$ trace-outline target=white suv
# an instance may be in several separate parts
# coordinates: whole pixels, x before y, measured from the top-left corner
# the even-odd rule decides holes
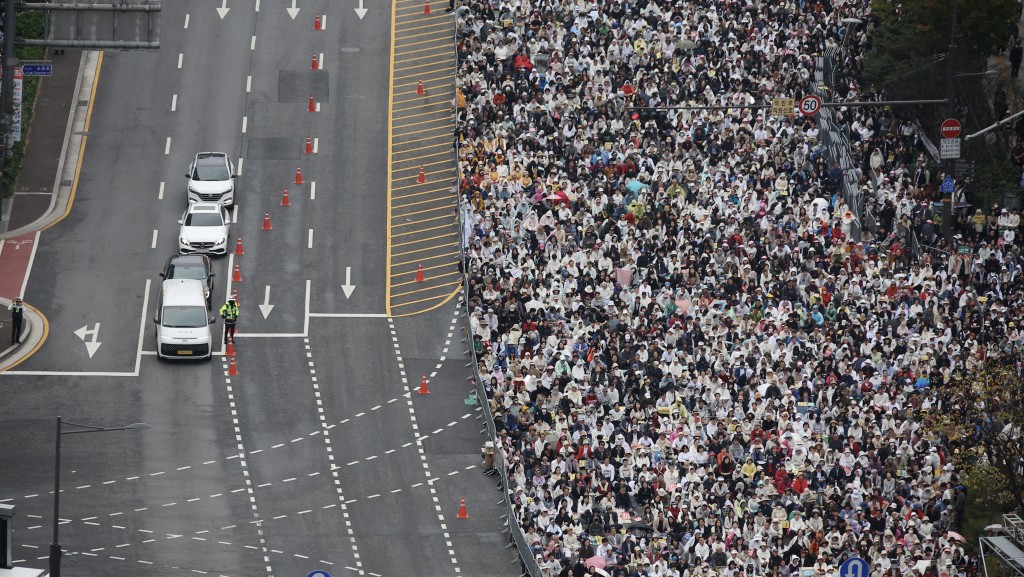
[[[217,203],[198,202],[188,206],[183,216],[178,222],[181,226],[179,236],[179,254],[226,254],[231,222],[229,214],[223,206]]]
[[[215,202],[230,206],[234,204],[234,179],[238,177],[234,172],[234,168],[226,153],[220,152],[200,152],[195,157],[188,170],[188,202]]]

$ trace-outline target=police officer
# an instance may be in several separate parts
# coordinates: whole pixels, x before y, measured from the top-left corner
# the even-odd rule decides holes
[[[232,342],[235,334],[235,329],[239,311],[236,299],[231,297],[220,309],[220,314],[225,323],[224,342],[225,346],[228,342],[229,334]]]
[[[12,314],[12,343],[17,344],[21,342],[20,336],[22,331],[24,312],[24,306],[21,298],[16,298],[8,307]]]

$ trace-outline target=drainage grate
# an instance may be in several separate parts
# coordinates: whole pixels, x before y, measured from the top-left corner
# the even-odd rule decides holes
[[[61,181],[61,186],[72,186],[74,181],[72,180],[74,179],[65,179]]]
[[[78,106],[87,106],[89,102],[89,100],[85,99],[78,101]]]

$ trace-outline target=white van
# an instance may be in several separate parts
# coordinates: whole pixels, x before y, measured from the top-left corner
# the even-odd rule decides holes
[[[197,358],[210,359],[212,352],[212,338],[210,326],[215,320],[208,310],[202,281],[194,279],[171,279],[163,282],[154,320],[156,324],[157,359],[188,359]]]

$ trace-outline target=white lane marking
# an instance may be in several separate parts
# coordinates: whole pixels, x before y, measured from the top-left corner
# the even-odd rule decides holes
[[[321,104],[320,102],[316,102],[315,106],[315,110],[316,112],[320,112],[321,110]]]
[[[242,128],[241,131],[244,135],[247,131],[247,116],[243,116],[242,124]]]
[[[255,5],[255,12],[259,12],[260,10],[260,0],[256,0]]]
[[[184,29],[188,29],[189,26],[190,14],[186,13],[184,23]]]
[[[183,65],[183,53],[179,53],[177,65],[177,69],[181,69]]]
[[[312,149],[314,154],[318,154],[318,144],[319,138],[317,137],[313,139],[313,147]]]
[[[165,186],[165,182],[161,181],[159,188],[158,196],[158,200],[162,200],[164,196]]]
[[[159,233],[158,229],[154,229],[153,232],[151,245],[151,249],[155,249],[157,245],[158,237],[158,233]]]
[[[237,167],[237,174],[240,178],[242,176],[243,172],[244,158],[240,157],[239,158],[239,159]]]
[[[310,198],[311,200],[315,199],[316,195],[316,185],[315,181],[311,181],[310,186]]]
[[[177,94],[173,94],[172,96],[171,111],[174,112],[176,111],[177,103]]]
[[[171,138],[169,135],[166,140],[165,147],[165,155],[169,155],[171,146]]]
[[[321,30],[326,30],[327,28],[327,15],[325,14],[321,16]]]
[[[251,44],[250,48],[251,50],[255,50],[256,41],[256,37],[257,36],[253,35],[251,40]]]
[[[252,77],[250,74],[248,77],[247,75],[246,86],[246,92],[249,93],[251,92]]]
[[[325,55],[322,51],[319,55],[318,65],[318,69],[324,69],[325,67],[324,61]]]
[[[314,229],[310,228],[308,231],[308,243],[307,247],[310,249],[314,248],[313,247],[313,239]]]

